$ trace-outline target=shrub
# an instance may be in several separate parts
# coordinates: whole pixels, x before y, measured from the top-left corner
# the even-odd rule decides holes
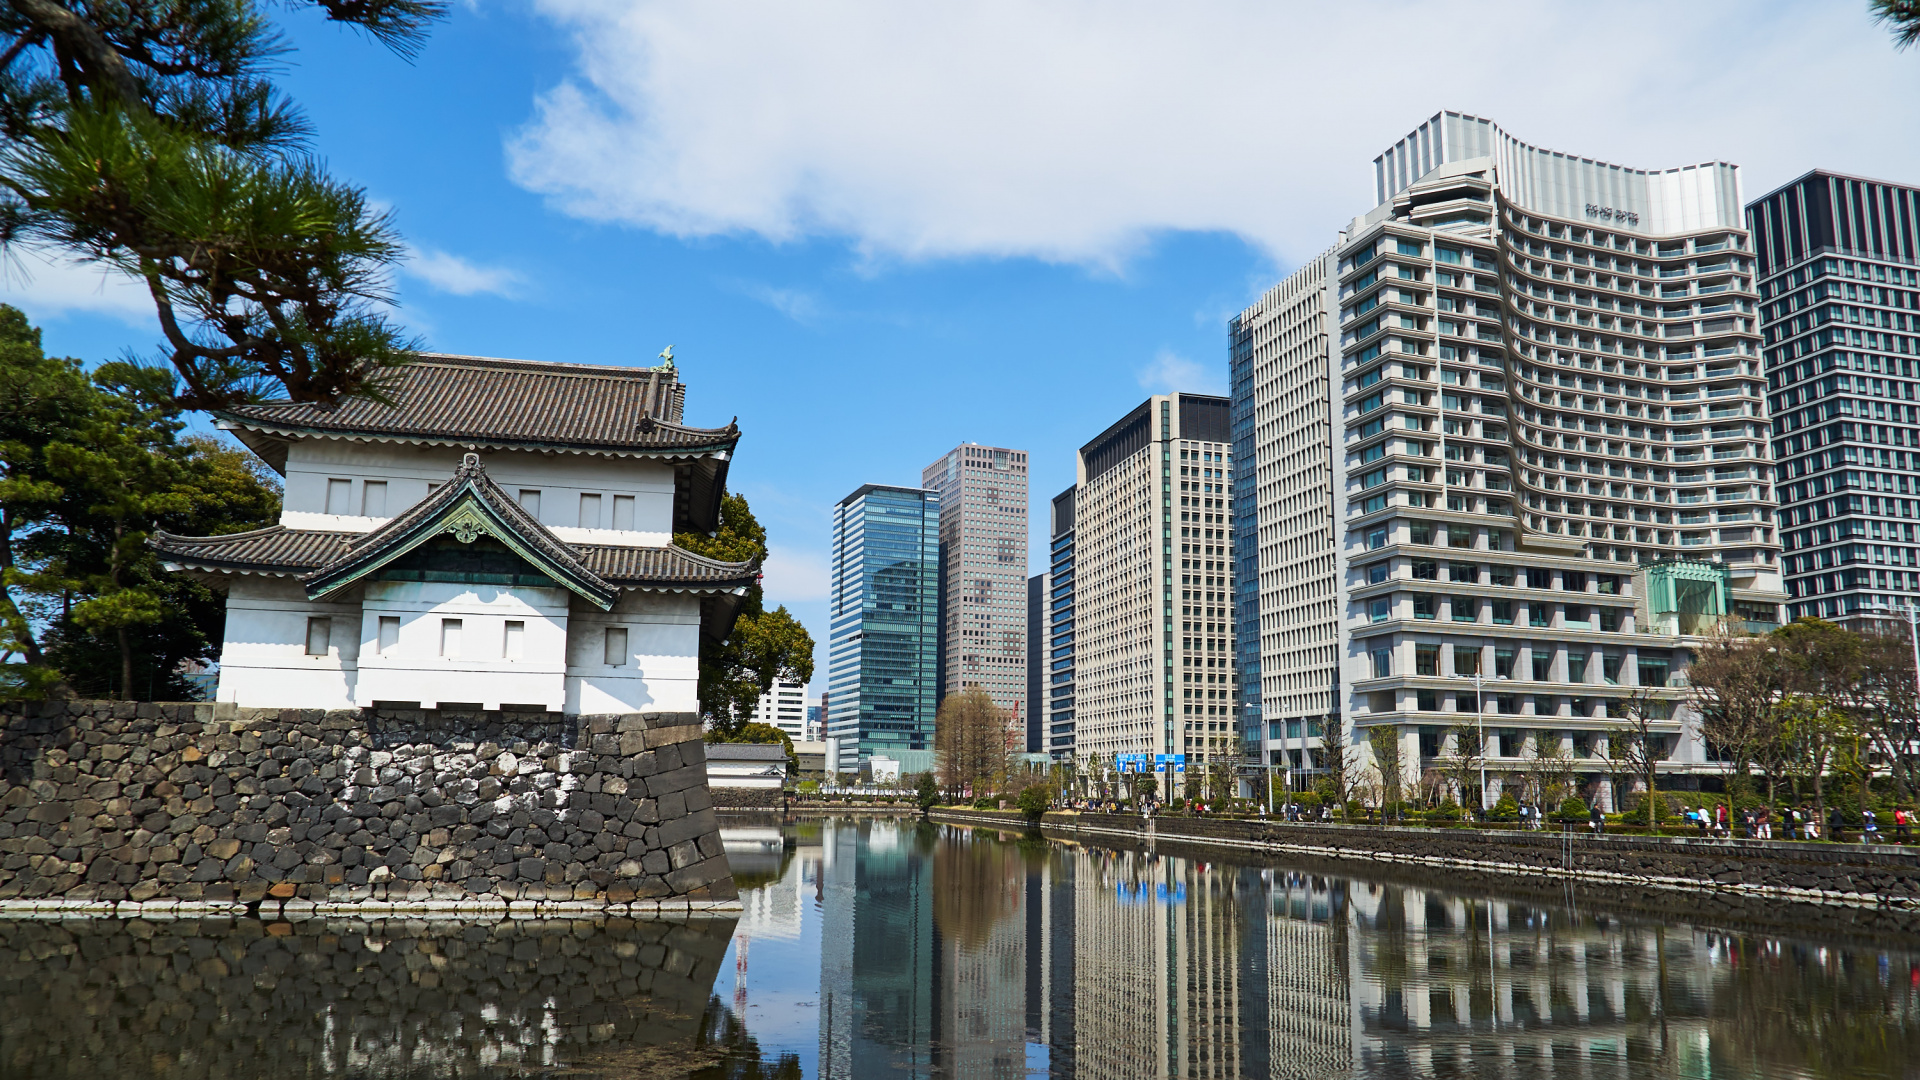
[[[1429,821],[1438,822],[1456,822],[1462,817],[1462,808],[1452,800],[1448,799],[1438,806],[1425,812]]]
[[[819,782],[814,780],[803,780],[798,785],[797,791],[802,795],[817,795],[820,788]]]
[[[1565,823],[1574,823],[1588,821],[1590,809],[1583,799],[1577,796],[1569,796],[1562,803],[1553,816],[1555,820]]]
[[[1185,797],[1176,797],[1170,804],[1170,808],[1177,811],[1185,809],[1186,801]]]
[[[1319,793],[1313,791],[1297,792],[1293,797],[1293,802],[1303,807],[1318,809],[1322,804],[1323,800]]]
[[[1519,806],[1517,801],[1511,793],[1503,793],[1500,798],[1496,801],[1489,814],[1490,820],[1498,822],[1508,822],[1517,821],[1519,814]]]
[[[929,810],[939,803],[939,793],[936,781],[931,773],[923,772],[918,775],[916,786],[916,803],[923,812]]]
[[[991,810],[997,808],[997,800],[989,796],[981,796],[975,798],[971,804],[971,808],[977,810]]]
[[[1049,808],[1051,800],[1051,793],[1045,784],[1033,784],[1025,788],[1018,797],[1016,804],[1028,821],[1037,824]]]

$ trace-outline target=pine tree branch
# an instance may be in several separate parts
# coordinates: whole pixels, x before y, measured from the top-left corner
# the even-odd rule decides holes
[[[143,108],[142,86],[120,53],[112,48],[98,29],[74,12],[51,0],[7,0],[10,7],[61,46],[65,57],[79,60],[83,81],[98,91],[109,92],[129,108]],[[94,80],[85,77],[89,70],[95,75]]]

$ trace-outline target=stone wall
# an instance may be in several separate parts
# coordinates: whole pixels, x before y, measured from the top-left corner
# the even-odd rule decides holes
[[[309,919],[274,922],[245,918],[0,920],[0,1075],[43,1077],[459,1076],[644,1075],[651,1051],[689,1068],[705,1063],[694,1044],[734,922],[732,918],[535,920]]]
[[[1147,822],[1137,815],[1050,812],[1043,819],[1044,831],[1085,838],[1096,836],[1205,844],[1249,850],[1425,865],[1506,874],[1678,888],[1721,889],[1808,900],[1843,900],[1876,904],[1920,905],[1920,849],[1883,845],[1593,835],[1581,828],[1570,832],[1410,828],[1162,816]],[[941,820],[1024,827],[1017,814],[944,810],[933,812]]]
[[[387,904],[441,901],[503,905],[543,902],[718,904],[737,900],[708,796],[700,726],[690,713],[576,716],[505,712],[247,710],[230,705],[55,701],[0,704],[0,902],[58,898],[69,901]]]

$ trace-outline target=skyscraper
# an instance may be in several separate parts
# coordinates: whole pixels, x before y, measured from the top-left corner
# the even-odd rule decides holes
[[[1327,286],[1335,261],[1331,251],[1316,257],[1229,323],[1236,457],[1243,464],[1234,481],[1236,622],[1241,685],[1240,720],[1249,757],[1265,766],[1309,765],[1321,749],[1323,732],[1329,721],[1337,731],[1345,702],[1340,695],[1344,606],[1336,527],[1336,493],[1344,488],[1345,460],[1334,452],[1332,372],[1328,332],[1332,300]]]
[[[1920,548],[1915,548],[1920,495],[1920,370],[1920,189],[1815,170],[1748,205],[1747,220],[1755,242],[1778,474],[1785,575],[1791,616],[1820,616],[1854,625],[1889,616],[1920,600]]]
[[[1045,752],[1045,712],[1043,648],[1047,630],[1046,613],[1047,573],[1033,575],[1028,579],[1026,649],[1026,675],[1027,687],[1025,717],[1026,724],[1024,749],[1029,753]]]
[[[1115,754],[1185,754],[1189,771],[1239,756],[1233,716],[1233,627],[1230,610],[1231,528],[1227,506],[1231,472],[1228,398],[1175,393],[1149,399],[1079,450],[1073,513],[1074,607],[1074,736],[1076,751],[1112,762]],[[1163,784],[1179,778],[1163,772]]]
[[[1026,605],[1028,462],[1024,451],[963,444],[923,469],[923,487],[938,494],[940,526],[940,697],[974,685],[984,689],[1008,718],[1011,751],[1023,752],[1026,744]]]
[[[1686,637],[1723,623],[1767,627],[1778,620],[1780,585],[1751,249],[1741,214],[1737,169],[1722,162],[1649,172],[1543,150],[1518,141],[1485,119],[1448,112],[1434,117],[1375,159],[1377,207],[1353,221],[1329,255],[1312,261],[1237,320],[1235,350],[1250,350],[1262,638],[1262,694],[1269,758],[1324,768],[1326,751],[1289,744],[1296,710],[1307,742],[1312,711],[1285,695],[1315,693],[1314,662],[1327,630],[1315,605],[1332,601],[1340,672],[1328,709],[1328,743],[1362,741],[1395,758],[1405,780],[1455,748],[1451,729],[1484,714],[1489,759],[1562,753],[1597,764],[1624,702],[1639,687],[1666,688],[1685,660]],[[1670,751],[1663,772],[1714,770],[1682,708],[1663,730]],[[1325,486],[1288,490],[1303,469],[1327,476]],[[1332,439],[1318,435],[1320,409],[1332,420]],[[1316,553],[1332,544],[1331,567]]]
[[[772,688],[757,700],[750,721],[776,727],[797,741],[806,739],[807,726],[806,718],[805,684],[777,678]]]
[[[1076,488],[1070,487],[1054,497],[1051,504],[1046,653],[1047,732],[1044,750],[1057,761],[1069,761],[1074,755],[1075,660],[1074,629],[1075,607],[1074,505]]]
[[[936,491],[866,484],[836,504],[833,521],[829,608],[829,689],[826,739],[829,771],[852,772],[876,752],[933,749],[938,635],[938,583],[940,500]]]

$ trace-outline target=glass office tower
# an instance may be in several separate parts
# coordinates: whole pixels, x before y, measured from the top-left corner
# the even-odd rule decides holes
[[[1920,189],[1815,170],[1748,205],[1747,220],[1755,240],[1779,493],[1786,585],[1792,617],[1816,616],[1856,625],[1901,614],[1920,599],[1920,403]]]
[[[1046,653],[1047,718],[1044,750],[1057,761],[1071,761],[1075,750],[1074,710],[1075,706],[1075,589],[1074,510],[1075,488],[1070,487],[1052,499]]]
[[[933,749],[937,686],[940,499],[935,491],[867,484],[840,501],[834,509],[831,562],[827,739],[829,771],[854,772],[875,753]]]

